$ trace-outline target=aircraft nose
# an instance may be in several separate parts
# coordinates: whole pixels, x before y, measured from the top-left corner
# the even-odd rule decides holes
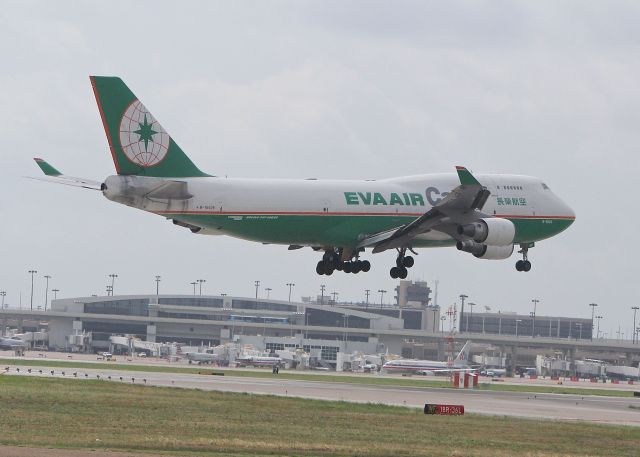
[[[568,221],[569,219],[569,224],[571,224],[575,221],[576,217],[576,214],[574,210],[567,204],[564,201],[560,200],[562,207],[562,215],[565,216]]]
[[[566,208],[566,213],[567,215],[571,220],[573,224],[573,220],[574,222],[576,218],[576,214],[574,210],[570,206],[565,204]]]

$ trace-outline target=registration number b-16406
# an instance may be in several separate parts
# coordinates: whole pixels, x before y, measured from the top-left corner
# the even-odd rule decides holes
[[[464,405],[454,405],[432,404],[425,404],[424,409],[424,414],[441,415],[464,415]]]

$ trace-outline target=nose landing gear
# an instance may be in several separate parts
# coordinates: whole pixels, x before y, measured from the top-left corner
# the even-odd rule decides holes
[[[531,270],[531,263],[528,259],[528,252],[529,248],[533,247],[535,245],[532,243],[520,244],[521,250],[517,251],[522,254],[523,258],[522,260],[518,260],[515,265],[516,270],[520,272],[527,272]]]
[[[396,260],[396,266],[390,269],[390,274],[391,278],[396,279],[405,279],[408,274],[408,268],[411,268],[414,264],[414,258],[411,256],[406,256],[406,248],[402,248],[398,250],[398,256]]]

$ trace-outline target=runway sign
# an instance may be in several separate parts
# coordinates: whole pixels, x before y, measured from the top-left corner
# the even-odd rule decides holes
[[[432,404],[425,404],[424,409],[424,414],[439,415],[464,415],[464,405],[454,405]]]

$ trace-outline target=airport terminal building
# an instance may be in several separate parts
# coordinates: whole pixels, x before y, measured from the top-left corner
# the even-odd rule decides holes
[[[289,348],[320,349],[328,361],[335,360],[335,353],[360,351],[373,354],[383,352],[401,352],[401,337],[392,338],[387,334],[394,331],[439,329],[440,315],[438,307],[407,308],[395,307],[375,307],[363,304],[355,304],[335,306],[312,303],[297,303],[266,299],[224,296],[170,295],[133,295],[129,296],[84,297],[54,300],[49,315],[49,347],[67,351],[80,350],[97,350],[109,347],[109,338],[113,335],[132,335],[149,342],[180,343],[190,346],[223,344],[229,342],[242,343],[246,341],[255,342],[258,336],[262,339],[263,349],[268,351]],[[91,341],[85,339],[89,333]]]
[[[540,315],[535,317],[531,314],[525,315],[513,313],[473,313],[466,312],[461,316],[460,323],[462,331],[473,333],[504,335],[524,336],[587,340],[592,340],[592,323],[590,319],[584,318],[576,318]]]
[[[54,300],[49,310],[27,310],[12,308],[0,310],[0,324],[4,335],[10,327],[18,332],[32,331],[32,346],[74,352],[97,352],[111,349],[111,337],[129,335],[151,343],[176,343],[188,346],[213,346],[229,343],[254,347],[257,351],[300,350],[320,355],[324,362],[335,365],[338,353],[395,354],[406,358],[446,360],[448,355],[456,353],[466,340],[473,340],[472,354],[498,354],[508,367],[533,366],[539,354],[558,355],[569,361],[582,357],[619,361],[629,365],[640,360],[640,346],[627,341],[591,337],[591,323],[589,319],[537,316],[533,327],[533,317],[506,313],[465,313],[459,320],[461,331],[454,335],[448,332],[450,315],[441,316],[441,308],[431,305],[427,285],[402,281],[397,291],[397,302],[393,306],[368,303],[335,303],[323,297],[305,298],[299,303],[262,298],[186,295],[134,295],[66,298]]]

